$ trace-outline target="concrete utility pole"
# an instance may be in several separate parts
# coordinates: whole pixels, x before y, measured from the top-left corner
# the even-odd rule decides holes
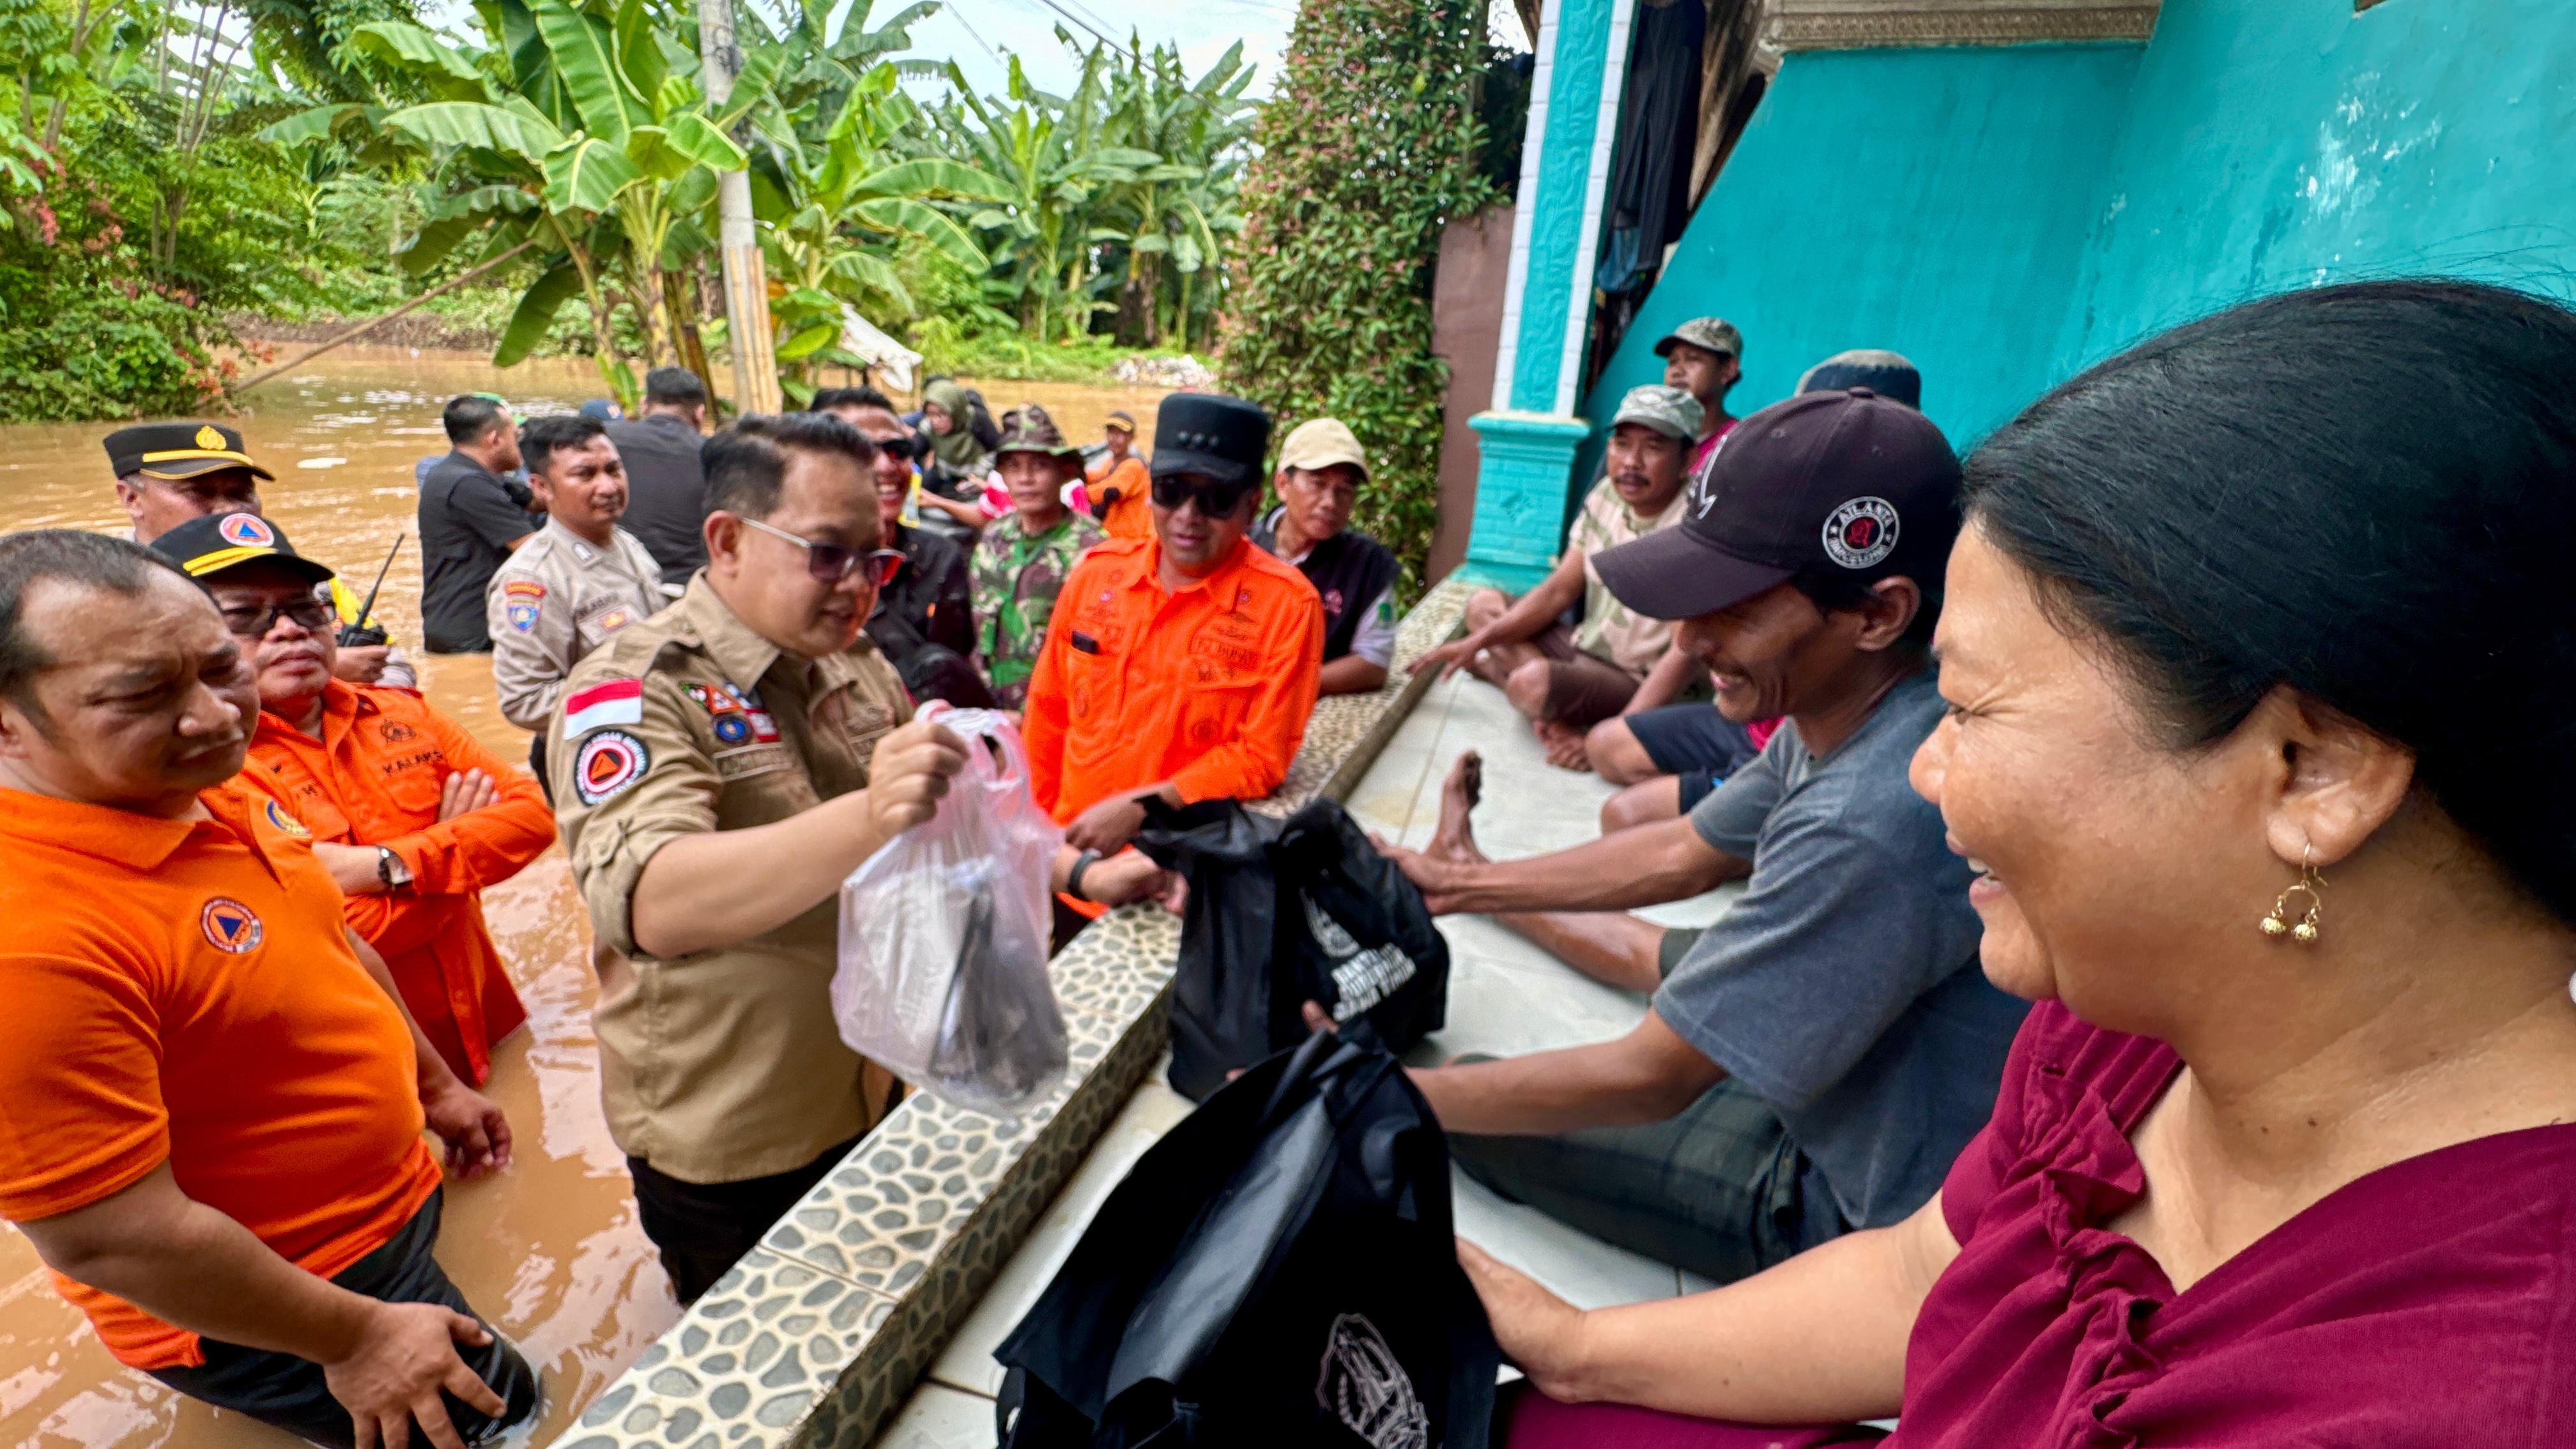
[[[743,412],[776,413],[782,404],[774,354],[764,261],[755,233],[747,170],[719,174],[720,245],[726,298],[727,338],[733,361],[736,406]],[[711,109],[721,109],[730,97],[742,62],[732,19],[731,0],[700,0],[702,86]]]

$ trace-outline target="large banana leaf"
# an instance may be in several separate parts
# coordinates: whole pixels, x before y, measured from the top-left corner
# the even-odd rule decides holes
[[[645,103],[645,118],[665,112],[657,101],[670,72],[659,43],[657,19],[640,0],[622,0],[616,10],[614,31],[620,72],[628,88]]]
[[[383,19],[356,27],[344,44],[348,50],[380,60],[418,80],[427,93],[442,101],[476,101],[490,99],[486,78],[465,55],[428,30],[405,21]]]
[[[564,144],[564,136],[535,116],[513,109],[477,102],[432,102],[399,110],[384,118],[387,126],[436,145],[484,147],[536,162]]]
[[[843,281],[860,288],[874,290],[890,298],[901,310],[910,311],[915,304],[892,266],[882,258],[856,249],[847,249],[834,256],[829,271]]]
[[[703,115],[694,111],[680,111],[665,118],[664,125],[671,146],[697,163],[716,171],[743,170],[748,159],[742,148]]]
[[[908,198],[880,197],[858,202],[852,213],[882,230],[916,235],[973,272],[981,272],[991,264],[988,255],[950,217],[925,203]]]
[[[356,103],[317,106],[290,115],[258,131],[253,139],[270,144],[289,147],[312,142],[328,142],[342,122],[360,116],[367,108]]]
[[[951,160],[926,157],[885,167],[867,176],[852,188],[852,197],[939,195],[979,201],[1004,201],[1011,195],[1006,183],[981,169]]]
[[[786,341],[777,344],[774,356],[781,362],[798,361],[837,341],[841,327],[837,320],[816,323],[800,331]]]
[[[622,148],[632,127],[653,120],[640,97],[633,92],[619,62],[616,37],[606,22],[561,0],[534,0],[533,13],[561,83],[580,116],[585,130]]]
[[[549,207],[559,213],[578,211],[595,213],[605,211],[626,188],[642,179],[644,173],[619,149],[599,137],[579,135],[544,155],[542,167],[546,179],[545,198]]]
[[[492,360],[497,366],[508,367],[524,359],[543,340],[564,303],[582,292],[580,275],[569,257],[559,254],[520,298]]]

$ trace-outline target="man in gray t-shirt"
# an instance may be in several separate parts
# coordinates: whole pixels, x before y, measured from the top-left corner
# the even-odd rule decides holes
[[[1970,867],[1948,851],[1939,812],[1910,790],[1909,760],[1943,715],[1926,651],[1957,510],[1958,464],[1936,428],[1916,412],[1859,390],[1799,396],[1749,418],[1695,486],[1682,525],[1600,555],[1603,583],[1640,614],[1679,620],[1678,642],[1711,671],[1727,718],[1789,717],[1762,755],[1682,819],[1639,826],[1560,853],[1508,863],[1485,860],[1466,829],[1479,767],[1463,760],[1431,849],[1396,856],[1437,912],[1488,911],[1590,975],[1654,995],[1645,1022],[1615,1042],[1414,1072],[1470,1175],[1607,1240],[1722,1280],[1739,1278],[1853,1228],[1891,1224],[1921,1207],[1990,1113],[2004,1058],[2026,1007],[1987,984],[1977,962],[1980,925],[1966,899]],[[1748,891],[1705,932],[1667,931],[1619,911],[1688,897],[1747,876]]]

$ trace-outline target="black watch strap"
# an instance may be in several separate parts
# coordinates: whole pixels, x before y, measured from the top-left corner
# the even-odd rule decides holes
[[[1102,858],[1099,852],[1087,849],[1081,852],[1068,874],[1067,883],[1067,893],[1079,900],[1090,901],[1091,899],[1083,889],[1083,881],[1088,870]]]

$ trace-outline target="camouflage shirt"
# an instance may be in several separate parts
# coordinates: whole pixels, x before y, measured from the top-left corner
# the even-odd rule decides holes
[[[987,526],[976,544],[971,564],[971,599],[978,630],[978,660],[1000,708],[1015,709],[1022,707],[1058,593],[1080,557],[1107,536],[1099,524],[1077,512],[1042,534],[1029,536],[1010,515]]]

